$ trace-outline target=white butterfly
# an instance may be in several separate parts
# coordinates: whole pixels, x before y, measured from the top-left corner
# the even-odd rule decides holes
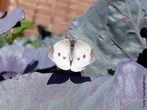
[[[95,56],[94,52],[89,45],[85,43],[85,42],[81,40],[77,40],[73,37],[72,36],[69,40],[69,38],[65,38],[59,41],[51,47],[49,51],[48,56],[59,68],[65,70],[70,70],[71,68],[71,71],[78,72],[84,70],[86,66],[95,61]]]

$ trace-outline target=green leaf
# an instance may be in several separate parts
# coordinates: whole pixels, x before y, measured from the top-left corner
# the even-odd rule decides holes
[[[32,44],[35,48],[37,48],[41,47],[40,44],[35,41],[29,41],[28,43]]]
[[[12,36],[13,40],[19,37],[22,37],[24,35],[23,32],[19,32],[15,33],[12,33]]]
[[[3,45],[0,41],[0,48],[4,47],[3,46]]]
[[[33,27],[33,23],[28,21],[24,21],[26,22],[21,22],[21,27],[18,27],[17,29],[17,33],[22,32],[26,29],[32,28]]]

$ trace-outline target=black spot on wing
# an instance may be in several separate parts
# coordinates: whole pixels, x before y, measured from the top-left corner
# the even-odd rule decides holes
[[[58,54],[59,58],[61,55],[61,53],[59,51]]]
[[[83,58],[83,59],[87,57],[86,56],[84,53]],[[78,57],[77,60],[80,61],[80,57]]]
[[[63,60],[67,59],[65,58],[67,57],[63,57]]]
[[[81,58],[77,58],[78,62],[80,59]]]
[[[84,53],[83,58],[83,59],[87,57],[86,56]]]

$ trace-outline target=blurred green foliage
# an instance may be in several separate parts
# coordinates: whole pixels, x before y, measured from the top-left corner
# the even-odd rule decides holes
[[[36,48],[39,48],[40,46],[40,44],[36,41],[30,41],[26,42],[32,45]]]
[[[8,34],[4,34],[0,35],[1,36],[0,39],[0,47],[1,47],[6,44],[10,45],[13,44],[13,43],[16,38],[20,38],[25,37],[24,35],[24,31],[27,29],[29,29],[33,27],[33,23],[28,21],[23,21],[25,22],[21,22],[21,26],[13,30],[15,31],[12,33],[9,32]],[[27,42],[33,45],[34,47],[39,48],[40,47],[39,43],[38,43],[34,41],[33,42],[31,42],[33,41]]]

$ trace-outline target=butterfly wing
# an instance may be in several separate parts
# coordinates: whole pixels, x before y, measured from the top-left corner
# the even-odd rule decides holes
[[[94,52],[89,45],[85,43],[85,42],[81,40],[77,40],[74,47],[73,54],[73,60],[71,66],[71,70],[75,72],[77,72],[85,69],[85,67],[94,61],[95,61],[95,56]]]
[[[70,68],[70,62],[69,58],[70,50],[70,44],[69,39],[65,38],[66,39],[63,39],[58,42],[51,47],[49,51],[48,56],[58,67],[64,70],[69,70]]]

